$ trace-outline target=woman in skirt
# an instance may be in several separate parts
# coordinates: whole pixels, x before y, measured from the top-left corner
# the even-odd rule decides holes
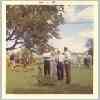
[[[51,59],[50,63],[51,61],[50,67],[51,71],[50,69],[51,74],[50,72],[51,80],[53,81],[57,79],[57,75],[56,77],[57,73],[57,67],[55,66],[57,66],[55,53],[56,52],[52,51],[51,55]]]

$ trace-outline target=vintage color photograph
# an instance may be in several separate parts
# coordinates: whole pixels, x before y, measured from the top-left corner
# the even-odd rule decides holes
[[[96,5],[94,4],[85,4],[87,5],[80,3],[82,4],[77,4],[73,5],[69,4],[45,5],[34,5],[36,4],[28,5],[17,5],[6,5],[6,49],[6,72],[5,70],[6,76],[6,94],[93,94],[93,81],[94,49],[95,45],[94,40],[94,34],[98,34],[95,31],[95,20],[97,16],[95,14],[96,9]]]

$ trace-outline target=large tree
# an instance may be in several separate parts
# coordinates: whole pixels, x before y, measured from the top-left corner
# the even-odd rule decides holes
[[[27,48],[32,49],[37,48],[37,50],[42,51],[43,48],[49,46],[48,44],[48,40],[51,38],[60,38],[58,32],[58,25],[63,24],[64,21],[62,15],[63,10],[63,6],[47,5],[13,5],[8,5],[6,9],[6,24],[7,30],[6,35],[7,33],[6,40],[8,44],[7,49],[7,50],[11,50],[19,46],[21,47],[23,46]]]

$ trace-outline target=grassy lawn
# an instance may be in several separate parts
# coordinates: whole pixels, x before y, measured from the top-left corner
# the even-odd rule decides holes
[[[92,69],[89,69],[85,67],[84,66],[79,68],[77,67],[73,67],[71,71],[71,80],[72,80],[70,85],[65,84],[65,80],[61,81],[56,80],[52,83],[54,84],[49,85],[43,84],[44,85],[38,84],[37,80],[38,78],[37,66],[33,66],[34,68],[35,69],[31,69],[26,72],[23,71],[23,69],[18,68],[19,71],[17,72],[12,72],[10,67],[8,68],[7,69],[7,82],[6,80],[7,84],[6,85],[7,93],[17,93],[15,94],[24,93],[28,94],[31,93],[35,94],[38,93],[46,93],[44,94],[49,93],[49,94],[52,93],[58,93],[65,94],[74,93],[78,94],[76,93],[83,94],[92,93],[93,91],[92,92],[93,88],[92,90],[93,76]]]

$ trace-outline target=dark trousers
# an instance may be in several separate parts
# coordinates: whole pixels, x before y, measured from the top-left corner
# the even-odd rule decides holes
[[[45,75],[50,75],[50,61],[45,60],[44,63],[44,75],[47,76]]]
[[[71,80],[71,67],[70,62],[69,64],[65,64],[65,68],[66,78],[66,83],[69,84],[70,84]]]
[[[58,61],[57,68],[57,74],[58,80],[63,80],[64,74],[63,65],[64,67],[63,63],[59,62]]]

